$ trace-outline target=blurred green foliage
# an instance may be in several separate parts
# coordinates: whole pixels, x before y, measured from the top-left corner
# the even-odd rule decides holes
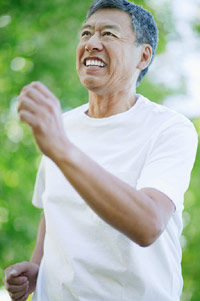
[[[80,85],[75,66],[76,46],[79,39],[79,29],[85,17],[86,12],[91,2],[90,0],[50,0],[46,1],[22,0],[1,0],[0,7],[0,147],[0,282],[3,277],[3,269],[11,264],[29,259],[34,246],[38,222],[40,218],[41,212],[32,206],[31,201],[36,173],[41,156],[35,145],[29,128],[18,122],[16,110],[18,94],[24,85],[36,80],[41,81],[49,87],[61,101],[63,111],[78,106],[87,101],[87,91]],[[183,272],[185,284],[182,300],[200,300],[199,278],[200,274],[200,263],[198,259],[199,253],[200,231],[199,224],[200,206],[198,201],[200,197],[199,186],[200,169],[199,164],[199,151],[192,175],[192,179],[189,191],[186,193],[184,218],[185,222],[184,236],[182,237],[183,249]],[[148,6],[148,1],[138,0],[134,3],[141,4],[152,12],[156,19],[160,33],[160,39],[157,53],[162,53],[165,49],[169,38],[175,30],[169,7],[169,3],[165,2],[157,11]],[[137,91],[157,102],[161,102],[166,96],[177,92],[155,84],[146,77]],[[200,135],[200,119],[193,121]],[[199,31],[196,25],[195,30]]]

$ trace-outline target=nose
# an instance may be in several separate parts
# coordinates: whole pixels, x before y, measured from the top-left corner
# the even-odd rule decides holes
[[[85,47],[85,50],[89,52],[90,53],[94,51],[95,53],[95,51],[99,52],[103,50],[103,46],[98,35],[98,33],[96,33],[92,35],[88,40]]]

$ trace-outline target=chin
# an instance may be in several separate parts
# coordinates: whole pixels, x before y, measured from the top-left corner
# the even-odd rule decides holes
[[[100,88],[99,85],[99,81],[94,79],[95,78],[86,78],[88,79],[84,78],[86,79],[82,80],[81,79],[81,83],[86,89],[91,90],[96,90],[96,89]]]

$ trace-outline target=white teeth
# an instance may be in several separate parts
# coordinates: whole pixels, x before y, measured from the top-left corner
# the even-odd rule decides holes
[[[88,60],[90,59],[86,60],[86,64],[85,62],[86,66],[96,66],[105,67],[105,64],[103,62],[96,60]]]

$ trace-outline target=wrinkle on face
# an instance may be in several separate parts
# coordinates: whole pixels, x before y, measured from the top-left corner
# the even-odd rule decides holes
[[[114,108],[123,102],[128,108],[133,102],[133,94],[135,97],[136,89],[136,84],[140,71],[137,65],[141,58],[141,46],[136,45],[136,36],[133,30],[131,16],[126,12],[116,9],[102,9],[93,14],[82,27],[82,37],[77,49],[77,69],[81,82],[89,91],[90,102],[96,105],[98,110],[98,105],[101,101],[101,107],[112,107]],[[82,62],[84,57],[89,56],[88,47],[93,53],[90,55],[101,59],[106,63],[106,67],[101,69],[97,69],[97,72],[89,72]]]

